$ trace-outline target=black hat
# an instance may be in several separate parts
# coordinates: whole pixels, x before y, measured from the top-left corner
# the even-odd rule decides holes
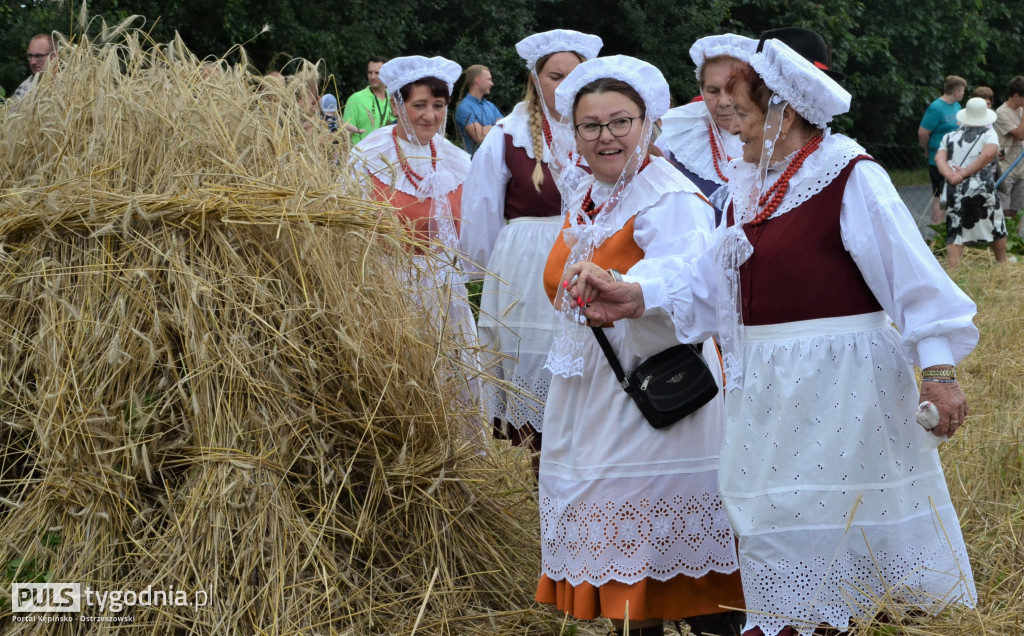
[[[761,53],[765,40],[774,39],[783,42],[827,75],[838,82],[842,81],[846,76],[842,73],[831,69],[831,52],[821,35],[814,31],[798,27],[784,27],[766,31],[761,34],[756,52]]]

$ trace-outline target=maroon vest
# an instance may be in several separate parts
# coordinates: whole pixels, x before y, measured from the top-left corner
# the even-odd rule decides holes
[[[840,229],[840,209],[847,181],[855,163],[871,158],[863,155],[852,160],[824,190],[790,211],[756,226],[747,224],[742,227],[754,248],[753,255],[740,268],[743,320],[745,325],[762,325],[879,312],[881,307],[843,244]],[[857,231],[872,232],[874,228],[858,228]],[[730,224],[733,218],[730,206]]]
[[[513,145],[511,135],[504,134],[505,161],[511,176],[506,188],[504,215],[509,220],[521,217],[546,217],[561,215],[561,201],[559,192],[547,164],[542,162],[544,180],[539,194],[532,181],[532,176],[536,162],[528,156],[526,150]]]

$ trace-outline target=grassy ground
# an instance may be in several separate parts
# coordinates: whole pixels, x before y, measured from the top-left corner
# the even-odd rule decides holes
[[[915,169],[901,170],[892,170],[888,172],[892,180],[893,184],[897,187],[913,185],[928,185],[930,181],[927,167],[920,167]]]

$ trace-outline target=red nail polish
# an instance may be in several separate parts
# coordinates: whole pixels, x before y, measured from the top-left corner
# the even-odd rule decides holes
[[[567,289],[569,285],[569,281],[565,280],[567,281],[563,281],[563,288],[565,288]]]
[[[592,300],[592,297],[588,297],[587,301],[586,301],[588,305]]]

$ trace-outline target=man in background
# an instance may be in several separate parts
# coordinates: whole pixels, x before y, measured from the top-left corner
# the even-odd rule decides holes
[[[945,134],[958,128],[956,116],[961,107],[959,102],[963,98],[967,83],[962,77],[952,75],[945,78],[943,86],[943,94],[929,105],[921,121],[918,132],[919,142],[928,161],[930,179],[933,190],[931,220],[934,225],[944,223],[945,216],[939,205],[939,192],[945,185],[945,180],[939,172],[935,162],[935,155]]]
[[[49,34],[37,34],[31,39],[27,49],[27,59],[32,73],[13,93],[11,99],[20,99],[29,93],[35,85],[37,78],[46,68],[49,62],[56,57],[56,49],[53,37]]]
[[[346,102],[343,113],[343,120],[362,132],[352,134],[351,140],[354,145],[372,131],[392,123],[395,118],[386,92],[386,88],[379,77],[379,70],[387,60],[379,55],[370,58],[367,65],[367,77],[369,86],[351,95]]]
[[[470,155],[474,154],[488,132],[502,115],[495,105],[486,98],[494,84],[491,73],[487,67],[480,65],[472,65],[466,69],[464,87],[465,95],[456,108],[455,117],[456,127],[465,149]]]
[[[1015,217],[1019,209],[1024,206],[1024,160],[1022,160],[1008,173],[1009,168],[1024,150],[1024,77],[1018,76],[1010,80],[1007,100],[996,111],[997,118],[993,125],[998,136],[1000,149],[999,160],[999,168],[1004,176],[997,193],[1005,217]],[[1021,231],[1018,225],[1018,236]]]

